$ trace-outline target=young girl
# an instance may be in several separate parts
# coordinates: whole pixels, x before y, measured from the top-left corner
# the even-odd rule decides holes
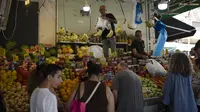
[[[198,112],[196,104],[192,87],[192,66],[189,58],[183,53],[176,53],[172,55],[171,60],[169,67],[169,71],[163,90],[163,95],[164,99],[163,102],[164,104],[169,106],[169,108],[170,112]]]
[[[35,89],[31,95],[30,104],[30,112],[58,112],[57,99],[55,95],[52,91],[53,89],[58,87],[62,81],[61,74],[61,70],[62,70],[60,66],[54,64],[50,64],[45,66],[43,65],[42,65],[37,68],[36,75],[43,77],[43,80],[38,88]]]

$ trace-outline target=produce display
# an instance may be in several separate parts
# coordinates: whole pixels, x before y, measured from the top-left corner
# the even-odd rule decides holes
[[[71,32],[65,31],[65,28],[61,27],[59,31],[57,33],[59,37],[58,39],[59,41],[72,42],[87,42],[89,38],[90,37],[86,34],[79,35],[73,32]]]
[[[65,102],[67,102],[71,94],[71,93],[75,87],[76,87],[79,82],[79,79],[77,78],[72,80],[68,79],[63,81],[59,89],[59,95],[62,101],[63,100]]]
[[[12,87],[5,92],[5,94],[4,98],[5,104],[7,108],[7,111],[10,112],[29,112],[29,100],[28,93],[25,86],[21,86],[21,84],[19,83],[14,83],[16,84],[12,85]]]
[[[56,64],[60,65],[63,69],[62,73],[62,77],[63,81],[60,87],[56,91],[58,96],[63,102],[67,102],[73,90],[85,75],[87,67],[87,62],[91,54],[89,52],[89,47],[85,45],[79,46],[74,49],[69,45],[62,44],[58,46],[49,48],[45,47],[42,43],[34,46],[30,46],[24,45],[17,47],[17,43],[9,41],[4,47],[0,45],[0,91],[4,91],[4,99],[8,112],[24,112],[28,112],[29,106],[29,100],[27,91],[26,87],[28,79],[34,69],[36,69],[37,65],[41,63]],[[162,94],[161,90],[166,79],[165,77],[150,77],[144,65],[133,65],[134,61],[129,55],[120,55],[122,57],[117,57],[118,55],[114,55],[107,60],[103,58],[96,59],[96,62],[101,64],[103,73],[101,78],[102,82],[106,84],[109,88],[112,84],[112,81],[116,73],[116,65],[120,62],[124,62],[128,64],[130,70],[131,70],[138,74],[142,83],[143,92],[144,98],[160,97]],[[68,37],[63,37],[65,42],[65,38],[69,38],[74,37],[69,41],[85,41],[88,37],[84,33],[82,40],[77,40],[82,38],[75,33],[66,32],[63,28],[58,32],[58,35],[62,36],[64,35]],[[116,29],[119,30],[117,36],[118,36],[124,32],[120,28]],[[167,71],[167,64],[162,64]],[[119,49],[119,54],[124,52]],[[121,42],[123,39],[120,35]]]
[[[146,78],[140,77],[141,82],[142,80],[142,85],[143,97],[146,98],[157,97],[162,96],[162,90],[159,88],[157,86],[154,82]]]

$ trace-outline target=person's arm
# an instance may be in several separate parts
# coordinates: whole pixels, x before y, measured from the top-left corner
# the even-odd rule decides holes
[[[114,90],[112,91],[114,96],[115,104],[117,104],[118,92],[117,90]]]
[[[132,51],[134,56],[140,58],[146,59],[148,57],[145,55],[141,54],[137,52],[136,48],[132,48],[134,49]]]
[[[120,74],[117,74],[113,80],[111,87],[114,97],[115,104],[117,104],[118,100],[118,96],[119,82],[119,76],[118,75]]]
[[[54,89],[53,87],[52,89],[49,90],[56,96],[57,100],[58,108],[58,110],[64,110],[65,108],[65,104],[59,99],[61,98],[58,98]]]
[[[109,13],[107,17],[102,17],[105,19],[106,19],[111,22],[117,24],[117,21],[114,15],[110,13],[110,15]]]
[[[106,94],[108,102],[107,111],[108,112],[115,112],[115,106],[113,105],[115,105],[114,101],[114,97],[110,89],[111,88],[106,87]]]
[[[171,84],[172,78],[171,80],[172,75],[171,77],[172,74],[170,74],[168,75],[163,88],[163,104],[168,105],[169,105],[171,100],[170,96],[171,94],[170,95],[171,91]]]

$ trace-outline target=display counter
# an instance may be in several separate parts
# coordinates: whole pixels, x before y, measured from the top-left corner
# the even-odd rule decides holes
[[[144,103],[145,107],[144,108],[144,112],[158,112],[158,104],[162,101],[162,97],[154,97],[150,98],[144,98]]]

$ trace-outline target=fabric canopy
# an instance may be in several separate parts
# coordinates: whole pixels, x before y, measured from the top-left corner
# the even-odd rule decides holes
[[[177,27],[175,28],[183,29],[189,31],[191,32],[188,32],[182,31],[175,29],[171,29],[173,28],[166,27],[166,29],[168,36],[167,41],[172,41],[174,40],[183,38],[192,36],[196,33],[196,29],[193,27],[174,18],[172,16],[171,18],[167,18],[162,20],[161,21],[168,26]],[[158,31],[154,31],[157,33],[155,33],[156,35],[156,39],[158,38],[159,34],[159,32]]]

